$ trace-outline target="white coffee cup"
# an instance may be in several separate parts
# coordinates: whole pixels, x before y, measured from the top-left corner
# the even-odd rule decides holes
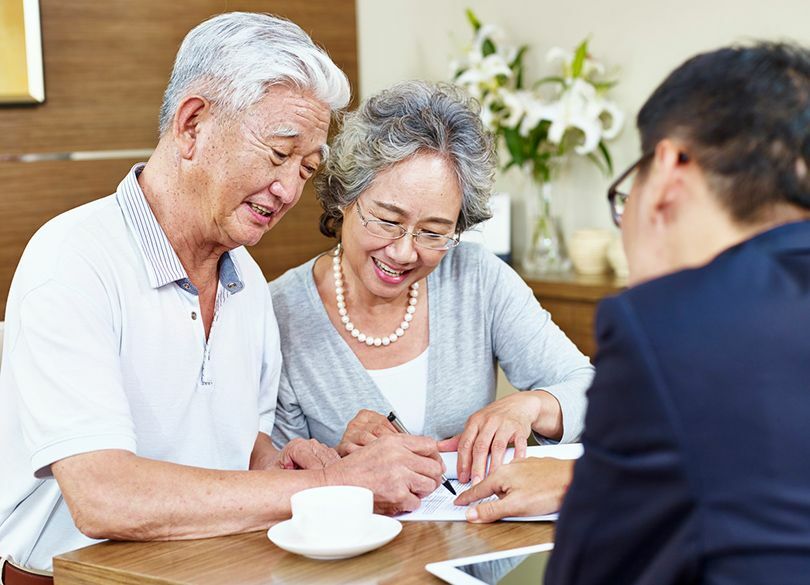
[[[373,512],[373,493],[370,489],[354,486],[327,486],[303,490],[291,495],[292,522],[299,535],[312,545],[323,546],[331,546],[356,541],[362,538],[370,522]]]

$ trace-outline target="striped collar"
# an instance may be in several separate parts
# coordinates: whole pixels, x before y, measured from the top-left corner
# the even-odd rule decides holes
[[[145,163],[137,163],[117,187],[116,198],[126,222],[136,241],[144,261],[152,288],[159,288],[172,282],[196,296],[199,292],[191,282],[177,255],[151,209],[136,178],[145,167]],[[225,252],[219,260],[219,280],[223,288],[232,294],[241,291],[244,287],[235,264],[229,252]]]

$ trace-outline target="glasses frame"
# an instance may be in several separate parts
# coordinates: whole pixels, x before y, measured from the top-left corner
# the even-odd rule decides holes
[[[420,243],[418,238],[427,232],[422,231],[408,230],[401,225],[397,223],[376,219],[368,219],[364,216],[360,207],[359,200],[354,204],[358,215],[363,226],[372,236],[393,241],[401,239],[409,234],[413,239],[414,245],[418,246],[423,249],[434,251],[447,251],[459,245],[459,235],[452,237],[435,234],[445,239],[445,246],[438,248],[426,246]],[[384,226],[388,226],[396,228],[401,231],[401,235],[390,237],[377,234],[370,231],[367,226],[371,223]]]
[[[607,196],[610,206],[611,217],[615,225],[620,228],[621,226],[621,220],[629,194],[619,190],[618,187],[626,179],[655,153],[651,151],[644,154],[628,168],[616,179],[612,182],[607,191]],[[621,211],[617,209],[617,199],[620,201]]]
[[[615,180],[608,188],[607,195],[610,206],[611,216],[614,223],[617,227],[621,228],[621,221],[624,210],[629,194],[619,190],[618,187],[627,177],[654,155],[654,150],[644,154]],[[683,152],[678,152],[678,164],[684,164],[690,161],[690,156]],[[621,211],[618,211],[616,200],[619,199],[621,206]]]

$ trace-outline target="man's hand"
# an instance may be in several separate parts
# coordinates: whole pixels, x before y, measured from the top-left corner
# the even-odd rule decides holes
[[[499,499],[477,505],[469,508],[466,515],[469,522],[491,522],[505,517],[542,515],[558,511],[572,478],[575,461],[552,458],[532,458],[517,460],[503,466],[483,480],[458,496],[455,501],[456,505],[467,505],[495,494]]]
[[[397,430],[386,417],[379,413],[369,410],[363,409],[349,422],[343,436],[336,449],[341,456],[345,456],[385,435],[397,434]]]
[[[470,416],[462,433],[439,443],[439,451],[458,451],[457,475],[460,482],[465,483],[471,481],[475,484],[486,476],[488,459],[491,453],[489,473],[496,471],[503,462],[506,449],[511,444],[515,445],[514,459],[525,458],[527,449],[527,439],[536,421],[542,417],[547,403],[546,395],[556,402],[554,398],[543,390],[515,393],[494,402]]]
[[[392,515],[405,511],[412,511],[420,505],[421,498],[433,492],[440,483],[440,477],[444,470],[444,465],[438,452],[436,440],[426,437],[397,434],[385,434],[378,439],[346,456],[341,461],[323,469],[328,485],[356,485],[370,488],[374,492],[375,512]]]

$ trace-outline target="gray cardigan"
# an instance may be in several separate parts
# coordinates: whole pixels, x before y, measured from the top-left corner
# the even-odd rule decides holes
[[[531,290],[509,266],[477,244],[463,243],[448,252],[426,281],[429,293],[429,324],[428,383],[424,435],[445,439],[462,431],[468,416],[495,400],[498,363],[513,386],[520,389],[546,389],[561,402],[564,428],[562,442],[574,442],[581,436],[586,405],[585,393],[594,375],[589,361],[562,332],[536,300]],[[329,319],[313,280],[313,259],[269,283],[280,331],[283,360],[273,439],[279,447],[294,437],[314,438],[332,447],[338,444],[348,423],[362,407],[386,414],[393,409]]]

